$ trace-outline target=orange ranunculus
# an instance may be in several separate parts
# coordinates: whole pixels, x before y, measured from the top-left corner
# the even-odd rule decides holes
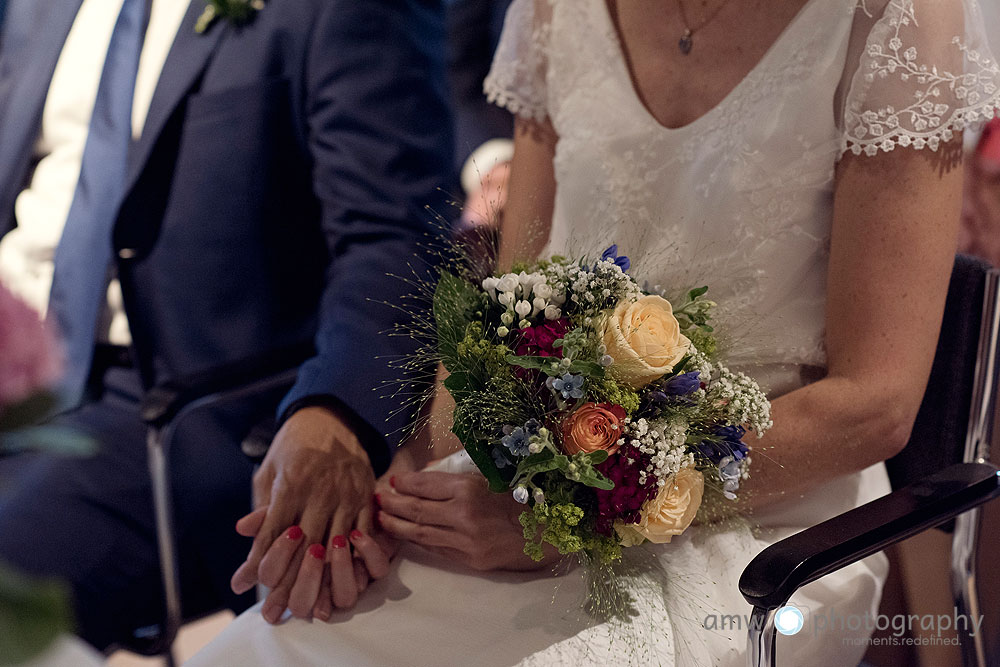
[[[610,455],[618,450],[618,441],[621,437],[621,423],[626,415],[625,410],[620,406],[607,403],[598,404],[585,402],[562,423],[563,447],[566,454],[587,453],[599,450],[606,450]]]

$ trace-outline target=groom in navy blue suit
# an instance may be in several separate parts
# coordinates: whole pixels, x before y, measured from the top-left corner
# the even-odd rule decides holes
[[[310,339],[319,351],[300,368],[293,390],[275,405],[266,396],[195,414],[180,428],[171,454],[184,594],[188,614],[222,603],[239,610],[252,600],[228,592],[229,576],[247,556],[249,542],[235,536],[232,522],[250,509],[251,465],[239,452],[239,439],[262,414],[276,408],[283,425],[256,482],[276,515],[294,521],[317,514],[329,525],[336,509],[370,503],[347,494],[367,489],[388,461],[408,416],[393,400],[378,400],[377,390],[398,377],[385,358],[410,353],[413,341],[383,335],[401,316],[380,302],[398,303],[408,288],[397,276],[420,264],[432,211],[445,212],[452,153],[443,66],[444,48],[440,9],[436,0],[268,0],[244,23],[222,15],[196,31],[206,0],[191,0],[165,57],[140,130],[120,146],[121,166],[114,165],[115,143],[99,146],[98,123],[109,136],[131,116],[113,101],[138,99],[154,38],[147,33],[142,53],[128,51],[125,12],[115,22],[80,170],[55,264],[49,318],[68,330],[70,396],[83,396],[60,420],[93,435],[101,446],[95,456],[73,460],[37,455],[0,459],[0,559],[32,573],[59,576],[72,585],[81,636],[103,650],[134,628],[157,620],[162,606],[139,399],[151,384]],[[0,38],[0,235],[27,231],[29,208],[20,198],[43,186],[40,166],[56,135],[46,110],[68,94],[54,76],[76,21],[94,21],[103,0],[8,0]],[[125,346],[105,339],[108,285],[120,285],[128,336]],[[142,9],[150,30],[171,2]],[[112,77],[130,82],[127,92],[112,91]],[[306,539],[323,542],[334,528],[323,528]],[[273,529],[259,540],[257,555],[276,534]],[[321,479],[333,492],[317,494]]]

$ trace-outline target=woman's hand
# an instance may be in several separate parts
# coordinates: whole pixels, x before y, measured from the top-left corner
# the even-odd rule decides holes
[[[279,599],[267,598],[261,613],[271,623],[277,622],[286,606],[296,618],[315,617],[325,621],[331,616],[333,607],[349,607],[355,603],[341,604],[336,591],[354,590],[354,601],[367,587],[371,579],[379,579],[388,573],[390,560],[397,548],[396,540],[378,531],[371,535],[354,528],[347,537],[335,536],[330,541],[329,548],[318,542],[307,544],[300,526],[288,527],[271,545],[261,561],[262,576],[277,581],[293,580],[290,590]],[[265,521],[268,507],[261,507],[240,519],[236,525],[237,533],[247,537],[256,537]],[[337,572],[350,573],[335,583],[332,576]],[[293,568],[300,561],[298,569]]]
[[[528,570],[540,568],[558,559],[558,554],[547,544],[546,557],[538,563],[524,553],[525,538],[518,517],[527,506],[515,502],[510,494],[491,493],[482,475],[470,473],[459,474],[433,471],[422,471],[394,475],[392,492],[379,494],[376,499],[381,508],[378,519],[384,530],[399,539],[413,542],[475,570]]]
[[[321,407],[308,407],[295,412],[280,429],[254,479],[255,506],[267,507],[254,531],[254,541],[246,561],[233,576],[231,584],[234,592],[243,593],[259,582],[271,589],[263,609],[265,618],[270,622],[277,622],[289,602],[299,569],[311,570],[315,564],[308,558],[306,548],[289,548],[286,530],[292,525],[299,526],[306,547],[315,543],[329,551],[330,581],[333,588],[333,603],[338,607],[351,607],[357,600],[357,580],[348,549],[337,546],[346,542],[348,533],[354,528],[367,535],[372,533],[372,496],[376,482],[367,454],[353,432],[336,413]]]

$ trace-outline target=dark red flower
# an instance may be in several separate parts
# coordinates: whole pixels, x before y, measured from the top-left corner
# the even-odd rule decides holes
[[[537,356],[562,358],[562,348],[553,348],[553,343],[562,338],[570,330],[570,323],[565,317],[556,320],[548,321],[543,324],[522,329],[520,333],[520,339],[514,353],[519,356]]]
[[[639,519],[639,511],[647,500],[656,496],[658,491],[655,475],[648,474],[644,483],[639,483],[639,473],[650,465],[650,457],[631,445],[626,445],[618,449],[616,454],[594,467],[613,482],[615,486],[610,490],[595,489],[598,511],[594,529],[602,535],[613,536],[613,523],[619,519],[626,523],[636,523]]]

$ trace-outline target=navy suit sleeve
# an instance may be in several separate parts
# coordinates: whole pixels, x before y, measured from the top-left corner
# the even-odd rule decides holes
[[[433,215],[448,215],[447,191],[451,189],[450,164],[453,147],[444,78],[444,33],[439,2],[429,0],[331,0],[325,3],[313,32],[305,66],[309,150],[314,163],[314,188],[322,206],[321,221],[330,256],[316,342],[317,355],[302,366],[296,383],[279,410],[284,416],[303,404],[324,403],[347,409],[377,472],[384,468],[412,417],[397,401],[386,397],[386,387],[401,379],[388,361],[412,354],[418,344],[408,336],[387,336],[387,332],[405,316],[387,303],[400,305],[412,288],[396,276],[409,275],[410,267],[426,269],[429,258],[421,248],[440,232]]]
[[[488,102],[483,91],[483,82],[490,69],[494,52],[500,37],[506,10],[511,0],[454,0],[447,5],[446,24],[448,39],[448,76],[451,87],[455,118],[456,147],[455,164],[459,170],[474,150],[489,139],[513,136],[513,118],[507,110]]]

